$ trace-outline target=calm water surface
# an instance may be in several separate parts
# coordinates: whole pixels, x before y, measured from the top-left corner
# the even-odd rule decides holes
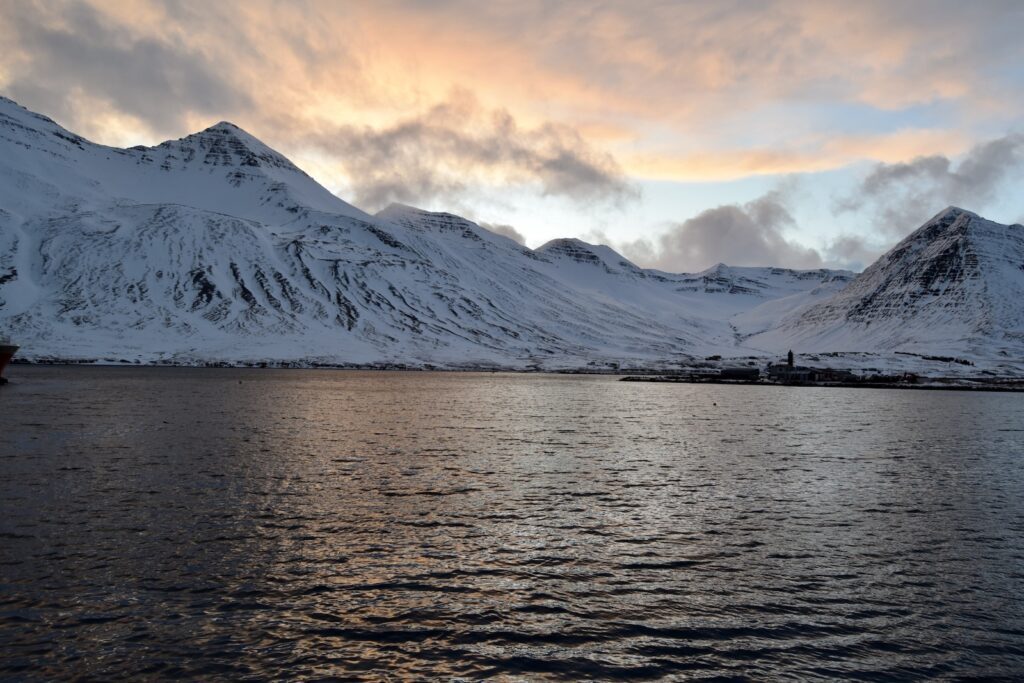
[[[605,377],[309,371],[14,367],[0,398],[0,679],[236,678],[604,678],[893,679],[1023,676],[1024,665],[1024,395],[622,383]]]

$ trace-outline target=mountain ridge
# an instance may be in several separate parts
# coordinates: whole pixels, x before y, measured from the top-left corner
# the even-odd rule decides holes
[[[715,265],[699,273],[669,273],[639,267],[609,247],[562,237],[533,250],[457,215],[394,204],[372,216],[336,197],[285,157],[236,125],[223,121],[191,135],[152,146],[121,149],[97,145],[3,97],[0,108],[0,329],[22,341],[26,357],[122,359],[147,362],[285,362],[426,367],[584,368],[683,365],[705,355],[764,356],[778,353],[789,343],[829,338],[818,330],[856,297],[867,298],[875,281],[844,271]],[[929,346],[860,334],[861,349]],[[988,331],[1014,349],[1016,328],[1003,330],[1005,315]],[[974,352],[996,351],[965,342]],[[843,296],[852,281],[860,288]]]

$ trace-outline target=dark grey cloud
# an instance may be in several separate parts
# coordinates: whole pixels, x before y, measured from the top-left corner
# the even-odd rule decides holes
[[[504,224],[498,224],[483,222],[478,224],[493,233],[507,237],[513,240],[521,245],[525,245],[526,239],[524,235],[510,225]]]
[[[826,246],[824,250],[824,258],[826,267],[845,269],[858,272],[870,265],[885,251],[885,247],[860,236],[852,235],[841,235]]]
[[[947,205],[958,205],[971,210],[982,210],[985,203],[993,199],[1011,177],[1016,177],[1024,168],[1024,134],[1010,134],[975,146],[955,165],[947,156],[937,155],[917,158],[907,163],[877,164],[853,192],[837,201],[836,208],[839,212],[865,210],[875,216],[880,231],[892,235],[905,235]]]
[[[0,29],[5,51],[17,51],[18,58],[6,88],[6,95],[33,109],[44,112],[71,127],[86,128],[88,122],[79,121],[73,99],[80,95],[106,102],[116,111],[136,116],[155,129],[180,130],[185,117],[190,111],[221,119],[252,104],[251,99],[235,85],[228,70],[203,54],[171,42],[136,35],[123,25],[115,24],[84,2],[42,3],[15,0],[0,0],[0,16],[5,26]]]
[[[823,261],[818,252],[785,238],[783,231],[796,225],[779,192],[772,192],[743,205],[724,205],[704,211],[696,216],[674,226],[654,242],[640,241],[622,246],[624,254],[638,263],[670,272],[692,272],[702,270],[719,262],[737,266],[779,266],[808,269],[822,267]]]
[[[565,197],[575,201],[619,204],[638,197],[638,192],[627,180],[615,158],[590,146],[572,127],[550,123],[534,128],[522,128],[507,111],[487,111],[471,95],[458,92],[446,102],[384,128],[345,126],[310,136],[306,142],[329,153],[343,164],[352,186],[355,204],[370,211],[394,202],[418,204],[438,199],[452,200],[471,190],[478,191],[484,184],[539,185],[544,195]]]

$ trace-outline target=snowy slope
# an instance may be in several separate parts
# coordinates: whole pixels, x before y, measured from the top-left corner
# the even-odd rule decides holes
[[[609,248],[562,238],[533,251],[457,216],[395,205],[371,216],[337,198],[282,156],[233,124],[221,123],[198,133],[150,148],[119,149],[96,145],[0,97],[0,331],[21,343],[25,357],[192,362],[233,361],[566,368],[623,364],[662,365],[711,354],[738,355],[773,352],[806,339],[840,339],[880,349],[894,340],[843,335],[852,320],[845,305],[878,285],[853,274],[840,271],[716,266],[697,274],[674,274],[640,268]],[[1005,326],[1020,298],[991,299],[988,328],[957,318],[955,340],[991,333],[1012,346],[1020,327]],[[987,290],[975,288],[961,292],[965,312]],[[864,312],[866,327],[890,309],[877,307]],[[919,343],[920,348],[947,344],[933,335]],[[998,266],[1004,279],[1012,275],[1012,258]],[[995,263],[980,246],[974,248],[983,264]]]
[[[999,224],[962,209],[950,206],[907,237],[835,296],[816,305],[790,313],[775,328],[745,340],[750,345],[778,350],[789,347],[806,351],[899,351],[952,354],[967,357],[1020,357],[1024,343],[1024,226]]]

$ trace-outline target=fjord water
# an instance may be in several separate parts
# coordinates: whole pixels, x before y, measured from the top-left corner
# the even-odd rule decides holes
[[[383,677],[668,678],[701,677],[891,679],[968,676],[1012,677],[1024,670],[1024,396],[1016,394],[622,383],[610,377],[270,370],[14,367],[0,403],[0,679],[184,677],[193,678]]]

